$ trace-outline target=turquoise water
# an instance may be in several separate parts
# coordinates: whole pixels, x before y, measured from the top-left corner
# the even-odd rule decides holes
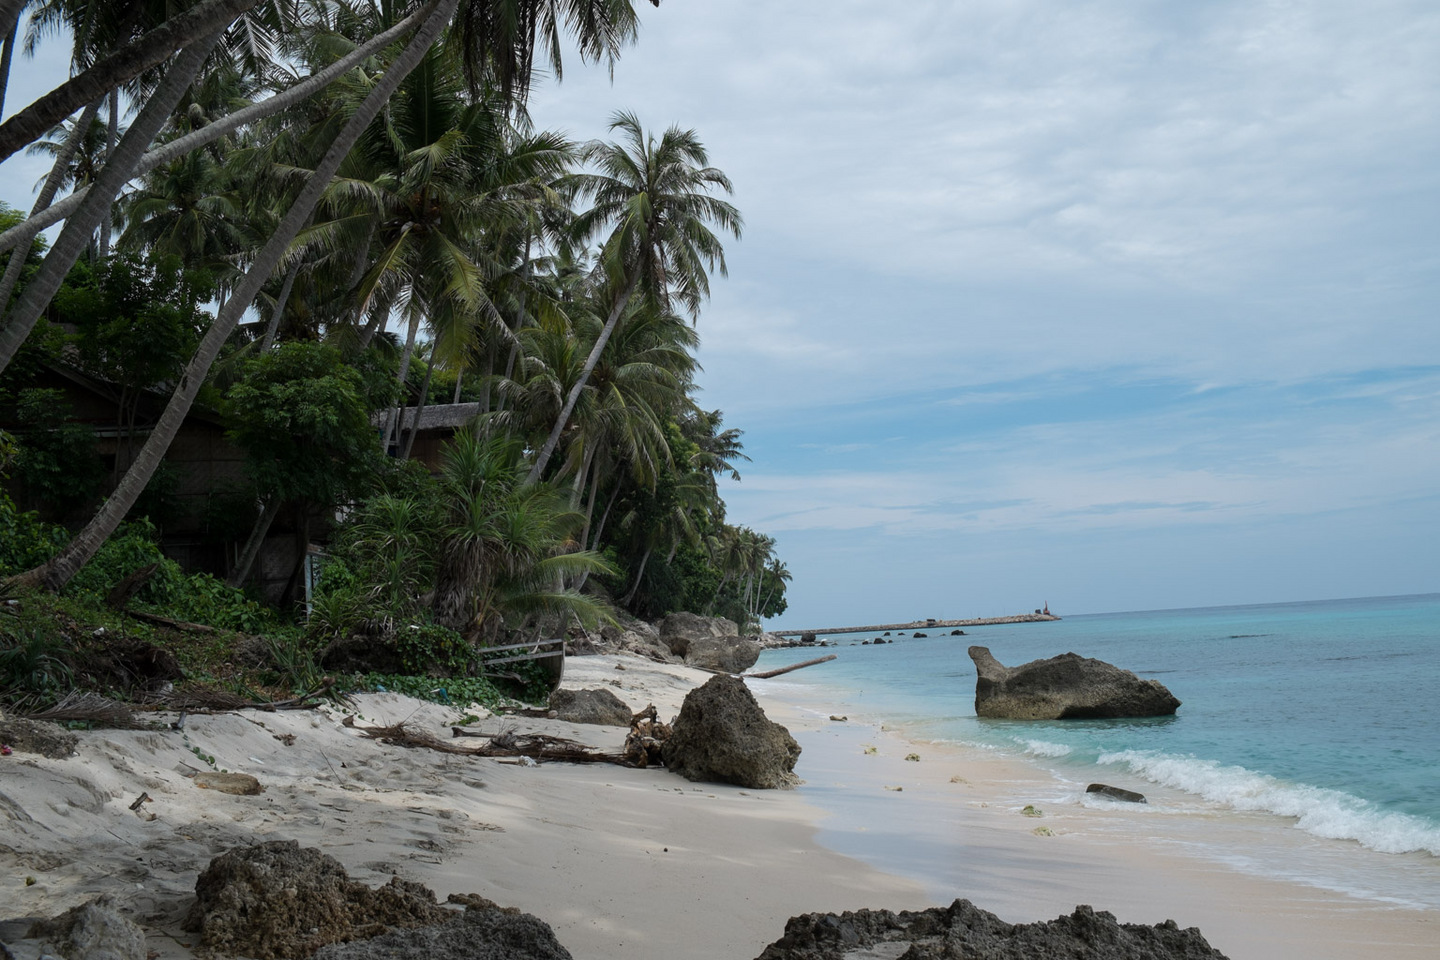
[[[835,635],[839,660],[785,677],[798,685],[828,687],[871,720],[902,726],[909,737],[978,746],[1028,759],[1069,780],[1161,784],[1223,809],[1276,816],[1277,829],[1297,828],[1313,836],[1357,844],[1381,854],[1440,857],[1440,595],[1076,616],[1056,622],[968,628],[963,638],[932,629],[928,638],[897,637],[891,645],[859,645],[871,635]],[[966,650],[972,643],[986,646],[1006,666],[1070,651],[1108,661],[1165,684],[1184,704],[1173,718],[1120,721],[1011,722],[978,719],[973,708],[975,672]],[[766,651],[756,670],[795,661],[797,650]]]

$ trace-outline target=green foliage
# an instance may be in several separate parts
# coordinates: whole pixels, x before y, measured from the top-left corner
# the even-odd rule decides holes
[[[276,629],[267,634],[265,638],[270,657],[280,675],[280,682],[297,695],[316,690],[322,683],[324,674],[316,661],[315,651],[306,641],[301,631],[293,629]]]
[[[418,676],[424,675],[453,677],[466,674],[476,659],[476,652],[458,632],[440,625],[426,622],[408,624],[396,630],[394,642],[404,667],[409,672]]]
[[[99,604],[116,582],[143,567],[156,563],[156,571],[134,597],[136,602],[156,608],[172,618],[251,633],[260,633],[276,625],[275,614],[209,574],[201,573],[186,575],[175,561],[163,555],[158,544],[158,531],[147,519],[125,523],[100,549],[92,560],[72,580],[64,592]]]
[[[56,517],[62,517],[97,495],[104,474],[93,431],[85,425],[73,421],[70,407],[59,390],[31,388],[19,391],[16,404],[17,421],[28,425],[15,460],[14,473],[23,483],[26,497],[31,501],[42,505]]]
[[[49,244],[43,234],[34,238],[25,254],[26,262],[12,298],[12,302],[21,291],[42,262]],[[0,200],[0,231],[5,231],[26,220],[24,213],[11,207],[6,203]],[[0,252],[0,275],[8,268],[13,251]],[[9,304],[0,305],[0,313],[8,312]]]
[[[377,674],[371,673],[359,678],[351,689],[355,692],[389,691],[432,702],[465,706],[471,703],[478,703],[494,711],[509,704],[508,699],[490,680],[478,677],[453,677],[438,681],[432,677]]]
[[[75,266],[51,305],[52,319],[75,325],[77,354],[83,370],[122,388],[122,416],[133,417],[140,391],[174,380],[188,360],[209,317],[191,307],[198,295],[194,280],[181,267],[177,258],[154,259],[129,252],[112,256],[92,267],[85,259]]]
[[[25,630],[16,634],[0,633],[0,690],[10,694],[35,694],[50,697],[71,685],[74,674],[64,655],[65,651],[64,642],[41,630]]]
[[[227,396],[229,414],[236,425],[229,435],[246,450],[249,468],[262,497],[327,506],[341,504],[365,490],[377,472],[381,455],[377,433],[370,423],[371,402],[364,374],[344,362],[336,348],[314,343],[288,343],[246,365],[244,378],[232,387]]]
[[[6,491],[0,486],[0,577],[7,577],[33,568],[50,559],[68,539],[68,533],[61,527],[43,522],[35,511],[20,511]],[[18,458],[19,448],[12,436],[0,430],[0,484],[6,478],[10,465]]]

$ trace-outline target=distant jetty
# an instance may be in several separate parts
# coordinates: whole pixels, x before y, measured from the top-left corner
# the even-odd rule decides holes
[[[1007,624],[1058,621],[1061,617],[1047,613],[1035,613],[997,617],[950,620],[931,619],[906,623],[838,627],[818,629],[790,630],[771,630],[767,632],[777,636],[801,636],[808,633],[817,636],[839,634],[906,631]]]

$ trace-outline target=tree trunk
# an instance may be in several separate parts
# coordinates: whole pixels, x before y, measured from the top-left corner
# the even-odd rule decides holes
[[[108,215],[113,200],[132,175],[135,164],[169,119],[185,90],[195,78],[212,48],[220,41],[223,31],[217,30],[204,40],[188,47],[175,59],[118,145],[114,154],[98,174],[86,199],[74,216],[69,219],[38,271],[7,316],[4,329],[0,331],[0,372],[5,369],[62,283],[69,270],[88,245],[101,218]]]
[[[31,211],[31,219],[49,206],[63,179],[83,137],[83,131],[88,128],[98,110],[98,102],[89,106],[83,111],[77,124],[70,132],[60,150]],[[13,255],[0,282],[0,319],[8,313],[11,297],[18,282],[31,242],[38,231],[25,237],[25,248],[23,252],[17,248],[17,252]]]
[[[5,100],[8,89],[8,81],[13,60],[13,54],[18,32],[19,12],[9,21],[10,27],[5,36],[3,52],[0,56],[0,117],[3,117],[3,112]],[[0,19],[0,23],[6,22]]]
[[[402,356],[398,377],[401,387],[399,406],[392,408],[387,418],[382,449],[388,453],[403,410],[406,405],[408,390],[408,371],[421,318],[419,309],[412,305],[407,337]]]
[[[526,479],[526,484],[533,484],[539,480],[556,448],[560,437],[588,380],[640,280],[640,271],[636,269],[629,280],[625,289],[618,299],[583,367],[580,376],[569,392],[561,412]]]
[[[463,382],[463,376],[465,369],[462,363],[457,372],[457,378],[455,387],[452,398],[452,405],[458,404],[460,400]]]
[[[422,19],[427,6],[334,63],[279,93],[227,115],[203,127],[147,152],[138,163],[132,176],[138,177],[161,165],[217,140],[248,124],[296,105],[395,40]],[[42,230],[65,218],[80,205],[88,191],[88,187],[76,191],[42,213],[32,213],[31,217],[0,235],[0,252],[34,237]]]
[[[175,52],[189,49],[217,30],[224,30],[239,16],[255,6],[259,0],[203,0],[193,7],[167,20],[159,26],[108,55],[94,65],[48,93],[0,125],[0,161],[6,159],[35,140],[85,104],[99,99],[122,84],[163,63]]]
[[[262,356],[270,351],[275,341],[280,320],[285,309],[301,266],[298,260],[288,272],[279,293],[259,349]]]
[[[113,156],[118,138],[119,112],[119,90],[111,90],[109,97],[109,113],[107,127],[107,136],[105,157],[107,165]],[[107,209],[100,222],[99,245],[99,253],[102,260],[109,256],[112,220],[112,209]]]
[[[175,391],[135,463],[90,523],[51,561],[20,576],[23,582],[58,591],[85,565],[114,530],[144,488],[184,420],[214,360],[241,317],[313,211],[341,163],[405,77],[413,71],[455,11],[459,0],[434,0],[421,27],[340,132],[282,220],[203,339],[179,381]]]
[[[432,351],[427,363],[426,373],[423,382],[410,429],[407,435],[401,456],[401,460],[408,460],[410,456],[419,429],[421,417],[427,404],[428,394],[434,367],[434,346],[432,343]]]
[[[278,514],[282,505],[280,498],[274,497],[267,501],[252,530],[243,548],[235,569],[227,579],[227,585],[236,589],[241,588],[249,577],[251,569],[260,552],[267,534]]]
[[[653,547],[647,547],[636,575],[634,583],[631,589],[627,595],[621,602],[626,608],[634,600],[642,581],[644,572],[649,559],[653,551]]]

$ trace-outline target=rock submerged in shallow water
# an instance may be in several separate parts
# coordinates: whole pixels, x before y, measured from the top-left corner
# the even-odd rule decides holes
[[[1081,905],[1071,915],[1040,923],[1010,924],[962,899],[947,907],[917,911],[862,910],[840,914],[806,914],[787,921],[784,936],[764,949],[758,960],[841,960],[845,958],[960,958],[974,960],[1227,960],[1225,955],[1211,947],[1197,928],[1182,929],[1171,919],[1154,926],[1119,923],[1112,914]]]
[[[718,675],[688,693],[661,752],[666,768],[693,781],[719,782],[760,789],[790,787],[798,781],[792,771],[802,750],[786,728],[768,719],[743,681],[735,677]]]
[[[1105,784],[1092,783],[1087,786],[1087,793],[1097,794],[1118,800],[1134,803],[1148,803],[1146,797],[1140,793]]]
[[[977,668],[975,708],[978,716],[985,718],[1054,720],[1159,716],[1172,715],[1181,704],[1159,681],[1139,679],[1135,674],[1099,660],[1081,657],[1073,652],[1008,668],[999,663],[985,646],[970,646],[969,653]]]

